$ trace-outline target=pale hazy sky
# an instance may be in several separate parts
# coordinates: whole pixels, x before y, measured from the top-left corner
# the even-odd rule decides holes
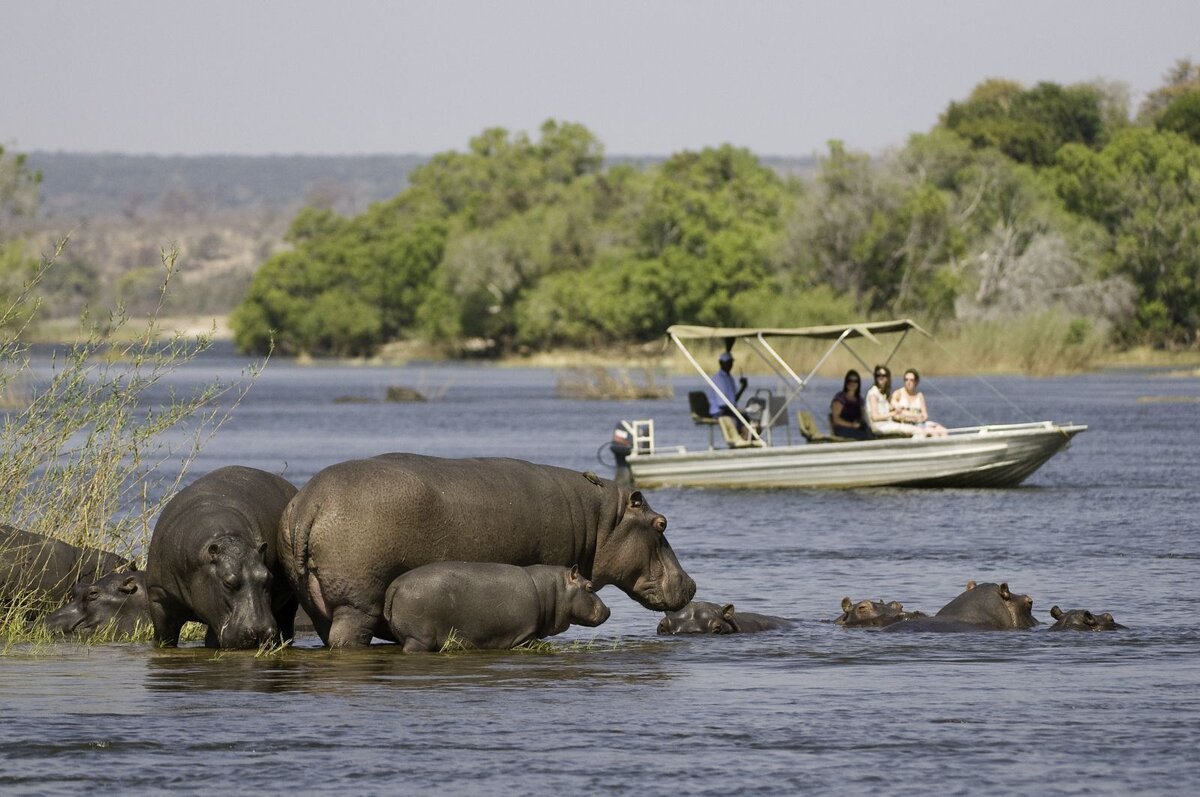
[[[946,105],[989,76],[1066,83],[1102,78],[1127,83],[1136,103],[1178,58],[1200,59],[1200,0],[1070,0],[756,2],[515,0],[418,2],[281,0],[2,0],[0,15],[0,144],[18,150],[176,154],[294,154],[430,153],[464,147],[471,136],[492,125],[535,133],[547,117],[583,123],[612,154],[663,154],[729,142],[766,155],[812,155],[833,137],[871,153],[903,142],[909,133],[930,128]]]

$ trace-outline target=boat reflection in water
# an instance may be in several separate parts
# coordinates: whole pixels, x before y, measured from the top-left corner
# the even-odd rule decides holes
[[[788,430],[791,407],[823,364],[840,347],[851,353],[869,374],[873,368],[848,345],[859,338],[878,343],[878,335],[901,334],[884,363],[890,361],[909,331],[928,336],[913,320],[901,320],[801,328],[728,328],[675,325],[667,333],[717,397],[726,404],[733,416],[708,419],[695,393],[692,419],[709,427],[709,447],[692,451],[683,446],[664,445],[655,438],[653,419],[620,421],[611,447],[617,458],[617,477],[642,487],[679,486],[771,488],[844,488],[873,486],[950,487],[1009,487],[1018,485],[1087,426],[1044,421],[1014,424],[987,424],[949,429],[945,437],[892,437],[863,441],[837,438],[817,433],[809,413],[797,413],[798,424],[807,441],[797,444],[788,443],[773,444],[781,429]],[[741,408],[724,398],[684,341],[723,341],[727,351],[738,341],[755,353],[786,386],[781,394],[761,389]],[[807,376],[801,376],[768,342],[773,338],[802,338],[831,341],[831,345]],[[714,427],[720,431],[728,448],[713,445]],[[750,432],[744,441],[738,434],[735,419]]]

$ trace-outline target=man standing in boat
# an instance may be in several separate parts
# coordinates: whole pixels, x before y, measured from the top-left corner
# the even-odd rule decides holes
[[[739,377],[736,387],[731,372],[734,360],[730,351],[726,350],[718,356],[719,370],[712,375],[712,380],[721,395],[715,394],[709,389],[709,409],[711,418],[726,415],[736,418],[731,406],[737,404],[738,400],[747,387],[748,381],[745,376]],[[737,420],[739,432],[743,431],[743,424]],[[728,404],[722,401],[721,394],[728,400]]]

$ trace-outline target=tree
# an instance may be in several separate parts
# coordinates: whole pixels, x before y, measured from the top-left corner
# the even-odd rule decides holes
[[[1193,144],[1200,145],[1200,88],[1178,96],[1168,105],[1156,122],[1157,129],[1164,131],[1173,131],[1191,140]]]
[[[1052,177],[1069,210],[1096,221],[1111,235],[1111,271],[1129,276],[1139,293],[1136,323],[1128,331],[1130,338],[1159,343],[1195,344],[1200,323],[1200,147],[1176,133],[1137,128],[1122,132],[1098,153],[1076,145],[1063,147]]]

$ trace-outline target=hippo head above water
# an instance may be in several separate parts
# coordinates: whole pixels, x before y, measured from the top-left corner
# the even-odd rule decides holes
[[[592,577],[597,589],[606,584],[614,584],[644,607],[656,611],[673,611],[684,607],[695,594],[696,584],[681,567],[665,535],[667,518],[652,510],[640,491],[628,493],[621,487],[622,506],[613,526],[598,543]]]
[[[986,629],[1027,629],[1040,624],[1032,614],[1033,599],[1028,595],[1012,593],[1007,583],[988,583],[978,584],[970,580],[966,586],[966,590],[937,612],[936,617],[960,622]]]
[[[705,601],[692,601],[679,610],[667,612],[656,628],[659,635],[697,634],[732,634],[738,631],[734,604],[722,604]]]
[[[1106,631],[1126,629],[1127,627],[1116,622],[1111,614],[1106,612],[1095,616],[1090,611],[1082,609],[1074,609],[1065,611],[1056,605],[1051,608],[1050,613],[1056,622],[1047,630],[1054,631],[1074,630],[1079,631]]]
[[[72,600],[46,618],[46,628],[53,633],[85,635],[108,630],[118,636],[128,636],[137,632],[140,627],[149,627],[151,623],[144,573],[140,572],[110,573],[93,584],[78,582],[73,589]]]
[[[901,603],[897,601],[886,602],[866,600],[855,602],[848,597],[844,597],[841,603],[842,613],[834,622],[845,627],[884,627],[904,620],[925,617],[922,612],[905,612]]]

